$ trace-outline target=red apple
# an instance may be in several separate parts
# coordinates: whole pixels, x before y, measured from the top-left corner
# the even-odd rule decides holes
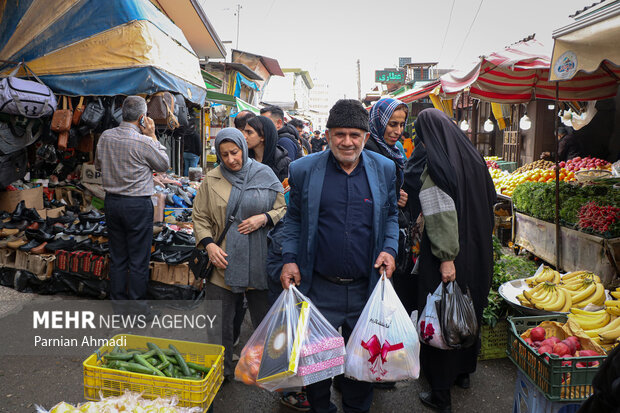
[[[600,355],[596,352],[592,350],[580,350],[578,356],[581,357],[598,356]]]
[[[555,353],[559,356],[561,357],[568,354],[571,354],[570,348],[564,343],[560,342],[554,345],[553,349],[553,353]]]
[[[524,341],[530,346],[534,346],[533,340],[532,339],[528,337],[529,338],[525,338]]]
[[[574,355],[576,351],[576,347],[574,342],[571,340],[564,340],[558,344],[563,344],[567,346],[569,350],[569,354],[567,354],[571,356]]]
[[[546,331],[541,327],[536,327],[531,330],[530,335],[533,341],[541,341],[545,340],[546,335]]]
[[[533,343],[534,347],[538,348],[539,347],[542,345],[542,341],[533,341]]]
[[[547,339],[552,340],[553,340],[556,345],[558,343],[562,341],[557,337],[555,336],[551,336]]]
[[[545,345],[552,347],[551,348],[557,343],[556,342],[556,341],[550,338],[546,339],[542,342],[543,347]]]

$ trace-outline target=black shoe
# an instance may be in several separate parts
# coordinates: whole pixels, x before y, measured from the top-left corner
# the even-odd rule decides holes
[[[469,374],[464,374],[457,376],[457,377],[455,381],[455,385],[463,389],[469,389],[471,385],[470,382],[470,378]]]
[[[11,215],[13,221],[20,221],[25,219],[23,216],[24,211],[26,208],[25,202],[26,201],[22,200],[17,205]]]
[[[28,252],[32,249],[42,244],[42,243],[38,241],[35,239],[31,239],[28,243],[23,245],[18,248],[20,251],[24,251]]]
[[[173,231],[168,228],[169,227],[164,227],[161,232],[160,232],[153,238],[153,242],[166,244],[166,243],[169,239],[170,243],[172,240],[171,236]]]
[[[375,389],[387,390],[390,390],[395,388],[395,382],[376,382],[372,384]]]
[[[11,222],[5,223],[3,227],[9,229],[18,229],[21,231],[25,230],[28,225],[29,227],[30,223],[26,220],[12,220]]]
[[[420,392],[419,397],[421,402],[428,407],[441,413],[452,413],[451,405],[447,405],[441,406],[433,400],[432,392]]]
[[[23,218],[31,222],[36,222],[41,223],[45,221],[43,219],[34,208],[28,208],[26,209],[25,209],[22,215]]]
[[[92,251],[93,246],[93,242],[89,239],[85,239],[85,240],[79,242],[75,244],[74,249],[76,251]]]
[[[99,222],[104,219],[105,219],[105,215],[94,209],[86,213],[80,213],[79,215],[80,221],[85,222]]]
[[[59,223],[60,224],[64,224],[68,225],[73,223],[74,222],[76,218],[75,217],[71,212],[70,214],[72,215],[62,215],[58,217],[54,218],[48,218],[49,222],[53,224]]]
[[[173,234],[173,244],[178,245],[183,245],[194,246],[195,244],[195,237],[185,232],[179,231],[175,231]]]
[[[45,248],[48,250],[53,251],[61,250],[72,251],[74,250],[76,243],[76,241],[72,239],[68,240],[61,239],[57,239],[57,240],[48,243]]]
[[[66,234],[73,235],[77,235],[80,230],[80,224],[75,224],[77,223],[73,222],[63,231]]]
[[[90,250],[95,253],[99,255],[104,255],[108,253],[109,251],[109,244],[107,243],[102,243],[104,244],[92,242],[90,246]]]

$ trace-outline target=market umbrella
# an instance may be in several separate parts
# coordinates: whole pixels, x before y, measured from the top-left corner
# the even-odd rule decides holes
[[[147,0],[5,0],[0,7],[0,75],[7,75],[17,62],[24,62],[56,93],[69,96],[150,94],[163,90],[179,93],[195,103],[203,104],[206,94],[206,87],[200,71],[199,60],[179,27]]]
[[[491,102],[512,104],[529,102],[534,99],[556,100],[556,86],[558,86],[558,101],[579,101],[598,100],[615,96],[618,83],[607,74],[578,74],[571,79],[558,85],[549,79],[551,60],[543,45],[533,38],[510,45],[503,50],[481,57],[479,62],[468,71],[453,71],[440,77],[443,97],[450,98],[468,88],[472,97]],[[610,72],[620,77],[620,67],[609,67]]]

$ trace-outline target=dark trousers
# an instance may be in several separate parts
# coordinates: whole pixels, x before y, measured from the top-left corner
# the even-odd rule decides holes
[[[230,376],[234,374],[233,361],[232,362],[234,340],[233,339],[234,321],[237,310],[237,303],[239,299],[243,300],[243,293],[234,293],[229,290],[222,288],[208,282],[206,289],[205,298],[208,300],[214,300],[221,301],[222,305],[222,344],[225,348],[224,361],[224,376]],[[268,298],[268,292],[265,290],[248,290],[245,294],[248,304],[248,308],[254,329],[258,327],[260,323],[269,310],[270,306]]]
[[[342,327],[342,336],[347,342],[369,297],[368,292],[368,279],[362,279],[347,285],[338,285],[326,280],[315,274],[312,280],[312,286],[309,292],[308,297],[335,329]],[[373,388],[372,383],[352,380],[342,376],[341,385],[343,409],[345,413],[360,413],[369,411],[373,397]],[[307,396],[311,407],[311,411],[317,413],[335,413],[338,408],[330,401],[331,395],[330,389],[332,382],[331,378],[323,381],[307,386]]]
[[[105,199],[105,210],[110,252],[110,299],[115,300],[137,300],[146,299],[149,276],[149,265],[153,233],[153,205],[150,197],[131,197],[108,194]]]

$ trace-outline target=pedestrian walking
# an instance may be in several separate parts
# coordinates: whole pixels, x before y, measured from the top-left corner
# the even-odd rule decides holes
[[[441,282],[457,281],[464,294],[466,289],[470,289],[479,325],[490,287],[493,267],[492,232],[494,222],[492,209],[497,195],[483,158],[462,131],[441,110],[427,109],[420,113],[415,123],[416,133],[426,152],[426,165],[418,179],[422,183],[419,198],[424,219],[424,229],[419,260],[418,295],[418,311],[422,311],[428,294],[433,292]],[[422,343],[420,357],[422,370],[430,385],[432,391],[420,393],[420,398],[423,403],[439,411],[451,412],[450,387],[455,384],[463,388],[470,388],[469,375],[475,371],[480,343],[476,345],[462,350],[442,350]],[[415,157],[420,145],[416,145],[413,156]],[[417,179],[409,174],[407,179]]]
[[[289,171],[290,199],[282,235],[284,265],[280,277],[284,289],[295,283],[302,293],[306,294],[335,328],[342,328],[343,336],[347,341],[383,269],[389,278],[394,269],[398,232],[394,163],[384,157],[363,149],[368,137],[368,113],[358,100],[338,100],[329,112],[326,135],[330,148],[319,155],[306,157],[291,164]],[[356,381],[343,377],[340,384],[344,412],[367,412],[370,408],[373,396],[372,383]],[[307,396],[313,411],[318,413],[337,412],[330,400],[330,387],[333,381],[329,379],[307,386]]]
[[[286,124],[284,121],[284,112],[279,106],[268,106],[261,109],[260,114],[269,118],[275,125],[278,133],[279,139],[278,143],[287,151],[289,158],[293,161],[303,156],[301,146],[299,143],[299,137],[296,129],[291,125]]]
[[[249,119],[243,132],[248,143],[249,157],[265,165],[269,166],[281,182],[288,177],[288,173],[289,165],[291,161],[285,149],[278,144],[278,136],[277,131],[272,121],[263,115]]]
[[[245,294],[254,329],[258,326],[269,309],[266,272],[267,236],[268,230],[283,217],[286,211],[282,185],[270,168],[248,157],[247,143],[242,133],[234,128],[225,128],[218,133],[215,140],[215,148],[219,166],[208,172],[195,197],[192,217],[197,244],[205,248],[211,261],[215,267],[208,281],[205,298],[222,302],[222,342],[225,348],[224,363],[224,377],[233,376],[233,330],[238,301]],[[226,233],[223,242],[218,246],[214,240],[220,237],[228,219],[236,209],[234,221]]]
[[[110,252],[110,299],[115,300],[138,300],[146,298],[149,275],[149,265],[153,235],[153,204],[151,198],[154,192],[153,172],[166,172],[169,168],[169,160],[165,147],[158,141],[153,120],[146,116],[147,108],[146,101],[140,96],[129,96],[123,101],[122,112],[123,121],[118,127],[104,131],[99,139],[96,150],[95,167],[101,171],[105,198],[105,210]]]

